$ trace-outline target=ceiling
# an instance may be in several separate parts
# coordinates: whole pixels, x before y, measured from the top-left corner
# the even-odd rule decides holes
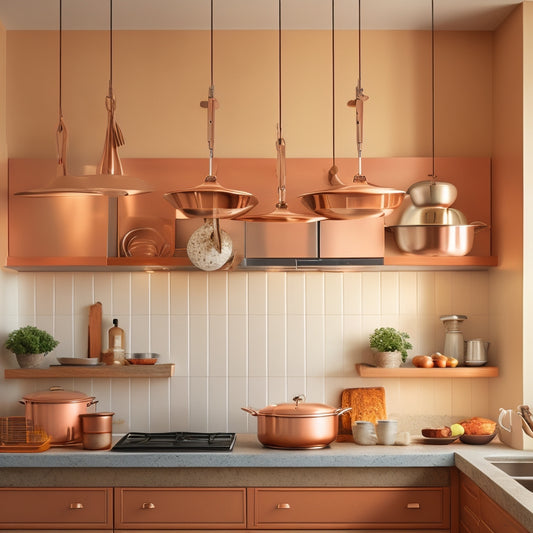
[[[208,29],[210,21],[210,0],[113,0],[113,29]],[[434,0],[436,30],[493,31],[522,0]],[[362,29],[431,29],[431,0],[361,0]],[[274,29],[278,27],[277,10],[278,0],[214,0],[214,29]],[[7,30],[52,30],[58,28],[59,10],[59,0],[0,0],[0,20]],[[327,29],[331,27],[332,0],[282,0],[282,28],[287,29]],[[63,29],[105,29],[109,27],[109,0],[63,0]],[[335,0],[335,28],[340,29],[357,28],[357,0]]]

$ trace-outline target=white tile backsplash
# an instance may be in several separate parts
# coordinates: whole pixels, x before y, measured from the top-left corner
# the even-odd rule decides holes
[[[126,331],[127,351],[158,351],[162,361],[175,363],[175,376],[169,379],[65,380],[25,380],[0,390],[0,405],[15,405],[21,393],[42,389],[56,383],[97,396],[99,411],[114,410],[114,432],[121,433],[132,430],[166,431],[170,430],[255,432],[257,420],[240,409],[249,405],[259,410],[270,402],[290,401],[294,395],[305,393],[308,401],[338,404],[343,387],[385,386],[388,412],[409,422],[417,417],[478,415],[488,416],[489,381],[485,379],[367,379],[358,377],[354,364],[369,361],[368,335],[378,326],[400,327],[410,334],[414,347],[409,356],[443,349],[444,330],[439,315],[462,312],[470,317],[464,322],[465,338],[488,336],[488,272],[380,272],[263,272],[49,273],[22,273],[18,275],[18,323],[31,323],[50,330],[62,343],[48,358],[52,364],[57,356],[84,356],[87,352],[88,307],[97,300],[103,304],[103,347],[107,349],[107,329],[115,317]],[[6,356],[1,359],[3,366],[16,367],[14,359]]]

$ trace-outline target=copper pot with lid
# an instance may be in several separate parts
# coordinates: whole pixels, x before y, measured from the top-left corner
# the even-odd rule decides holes
[[[32,422],[33,427],[43,429],[50,437],[52,444],[68,444],[81,442],[81,428],[80,415],[86,414],[89,407],[97,403],[94,397],[81,392],[66,390],[59,386],[52,386],[48,390],[27,394],[18,402],[25,405],[25,415],[27,420]]]
[[[335,408],[325,404],[313,403],[305,403],[305,396],[300,395],[293,398],[293,403],[270,405],[258,411],[245,406],[241,409],[258,418],[258,439],[264,446],[274,448],[286,448],[290,449],[299,448],[313,449],[324,448],[336,439],[338,431],[338,416],[352,409],[350,408]]]

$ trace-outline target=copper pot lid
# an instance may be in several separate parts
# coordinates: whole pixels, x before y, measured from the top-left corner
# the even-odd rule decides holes
[[[258,414],[264,416],[270,416],[296,418],[304,418],[338,415],[338,409],[325,404],[315,403],[305,403],[305,395],[299,395],[293,398],[293,403],[286,403],[274,405],[270,405],[258,411]]]
[[[258,201],[256,197],[250,193],[242,191],[229,189],[225,188],[216,181],[216,177],[210,175],[205,178],[204,182],[197,186],[190,188],[169,192],[164,194],[164,198],[177,210],[186,218],[234,218],[245,214],[257,205]]]
[[[61,403],[77,403],[90,401],[95,398],[82,392],[66,390],[59,386],[53,386],[46,390],[27,394],[22,399],[34,403],[52,404]]]

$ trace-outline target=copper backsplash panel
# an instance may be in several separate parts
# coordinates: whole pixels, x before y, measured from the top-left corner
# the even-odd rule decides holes
[[[35,198],[13,197],[15,192],[44,186],[55,175],[56,161],[15,159],[9,161],[9,257],[105,257],[107,246],[107,198]],[[153,186],[154,191],[144,195],[119,199],[118,241],[131,229],[150,226],[160,231],[172,250],[182,250],[188,238],[201,221],[176,221],[174,208],[161,196],[166,192],[197,185],[204,179],[208,169],[207,159],[143,159],[123,159],[125,172],[143,178]],[[384,224],[394,224],[410,201],[407,197],[403,205],[389,217],[356,221],[328,221],[319,223],[320,257],[380,257],[400,254],[390,236],[385,237]],[[464,212],[469,222],[479,220],[491,225],[491,158],[436,158],[436,165],[439,178],[454,183],[458,189],[458,198],[454,206]],[[223,186],[252,192],[260,199],[254,212],[263,213],[271,211],[277,199],[276,159],[214,159],[218,180]],[[407,189],[411,183],[427,179],[433,161],[429,158],[380,158],[364,159],[363,166],[368,181],[375,185]],[[291,211],[307,213],[297,196],[303,193],[328,188],[327,174],[331,159],[287,159],[287,200]],[[471,255],[491,256],[490,229],[477,233]],[[271,223],[268,228],[274,242],[288,241],[290,249],[299,237],[289,236],[287,223]],[[356,159],[338,159],[339,174],[345,183],[349,182],[356,166]],[[244,249],[244,223],[231,220],[231,229],[227,229],[239,249]],[[314,244],[307,240],[307,249],[312,253]],[[303,233],[313,234],[312,223]]]

